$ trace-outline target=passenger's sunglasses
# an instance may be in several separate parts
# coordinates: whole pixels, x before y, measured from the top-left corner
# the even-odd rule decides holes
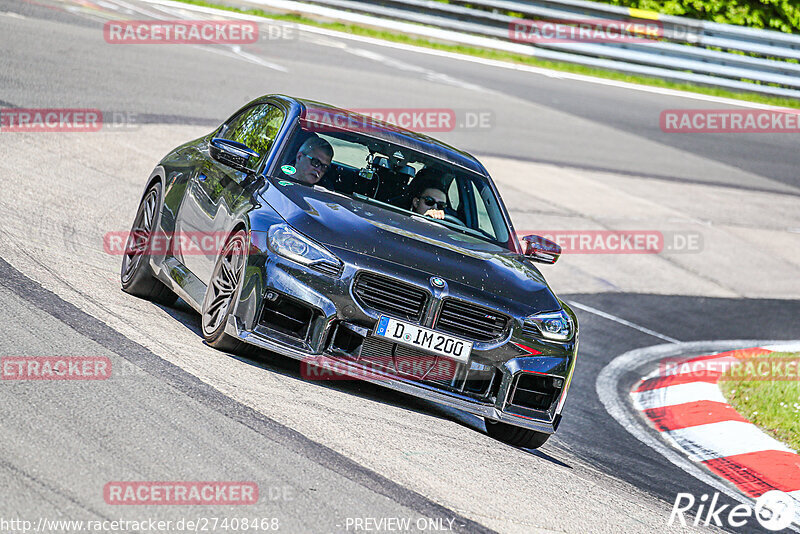
[[[420,199],[428,206],[436,206],[437,209],[442,210],[446,207],[446,201],[438,201],[434,198],[430,196],[425,196]]]
[[[310,163],[312,167],[323,170],[323,172],[327,170],[330,166],[329,164],[326,164],[317,158],[316,158],[304,153],[302,155],[310,159]]]

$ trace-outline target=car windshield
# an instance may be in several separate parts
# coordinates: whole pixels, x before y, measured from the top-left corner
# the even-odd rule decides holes
[[[406,213],[411,217],[418,216],[503,247],[509,248],[509,230],[499,206],[499,202],[485,177],[439,159],[360,133],[340,131],[312,131],[300,128],[288,143],[275,172],[274,178],[304,182],[302,172],[322,176],[314,187],[323,187],[359,200]],[[329,165],[320,149],[327,143],[333,149],[333,156]]]

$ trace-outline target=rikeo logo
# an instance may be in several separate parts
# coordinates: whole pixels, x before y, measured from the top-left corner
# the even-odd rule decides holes
[[[704,493],[698,500],[691,493],[678,493],[667,524],[671,526],[677,520],[683,528],[688,525],[686,516],[687,512],[693,512],[695,519],[691,524],[695,527],[701,525],[708,526],[712,524],[718,527],[725,526],[739,528],[748,525],[749,519],[754,517],[763,528],[772,531],[780,531],[790,526],[793,522],[797,503],[789,494],[776,490],[772,490],[761,495],[753,505],[747,504],[739,504],[732,507],[718,504],[720,495],[717,491],[711,497]],[[693,508],[697,505],[696,512]]]

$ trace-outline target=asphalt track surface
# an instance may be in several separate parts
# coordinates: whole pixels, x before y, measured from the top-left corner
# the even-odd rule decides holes
[[[793,135],[667,136],[657,126],[662,109],[729,106],[553,76],[542,76],[314,34],[290,40],[262,42],[245,57],[235,51],[204,46],[113,46],[102,42],[102,21],[117,18],[148,18],[155,8],[138,2],[0,1],[0,107],[84,107],[135,114],[135,126],[93,136],[0,133],[0,174],[4,222],[0,244],[0,343],[3,355],[102,355],[111,358],[114,373],[107,382],[4,382],[0,388],[0,514],[4,518],[127,519],[243,516],[279,518],[282,532],[345,532],[353,518],[424,517],[459,531],[663,532],[677,492],[706,493],[712,491],[625,432],[605,411],[593,387],[599,371],[618,354],[665,340],[582,310],[580,359],[560,430],[540,451],[524,451],[490,440],[476,418],[362,383],[303,381],[294,362],[270,354],[257,361],[222,354],[203,345],[197,317],[182,303],[167,309],[121,294],[116,276],[119,257],[103,256],[99,237],[106,231],[127,230],[148,170],[167,150],[216,124],[248,100],[267,92],[283,92],[352,107],[445,107],[492,111],[493,127],[488,131],[461,129],[440,136],[448,142],[480,155],[622,176],[644,188],[653,179],[681,186],[704,185],[737,195],[738,203],[761,193],[797,206],[799,157]],[[800,339],[798,292],[777,295],[764,280],[765,290],[720,295],[697,284],[668,291],[632,291],[619,281],[612,290],[559,292],[561,297],[597,309],[678,341],[725,339]],[[115,507],[103,502],[102,487],[113,480],[250,480],[258,482],[263,496],[254,507]],[[646,370],[632,369],[620,388],[627,388]],[[764,212],[765,226],[796,225],[794,220],[771,221]],[[741,262],[760,261],[743,253]]]

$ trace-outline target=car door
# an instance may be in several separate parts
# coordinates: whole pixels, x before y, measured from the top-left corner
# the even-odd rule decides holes
[[[216,257],[238,214],[252,206],[249,192],[245,189],[249,173],[240,171],[214,159],[206,145],[199,153],[198,162],[189,184],[176,223],[177,234],[176,255],[192,273],[205,283],[210,279]],[[242,143],[260,155],[250,168],[257,170],[266,161],[286,116],[281,109],[271,104],[263,103],[254,105],[237,113],[220,128],[215,137]]]

